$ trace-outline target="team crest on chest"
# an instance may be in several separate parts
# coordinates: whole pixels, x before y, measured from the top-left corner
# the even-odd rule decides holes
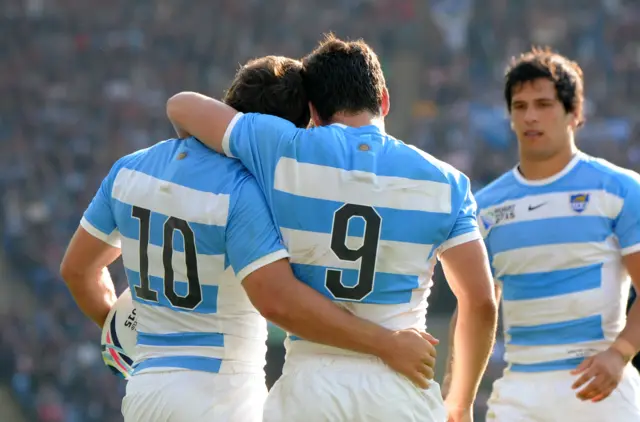
[[[575,212],[579,213],[583,212],[586,208],[589,202],[590,194],[575,194],[570,196],[570,203],[572,208]]]

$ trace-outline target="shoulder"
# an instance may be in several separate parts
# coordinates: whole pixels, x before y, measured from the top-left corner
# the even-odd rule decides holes
[[[478,205],[479,210],[485,209],[501,203],[508,200],[513,199],[513,193],[514,189],[517,185],[516,181],[511,170],[502,175],[474,194]]]
[[[173,138],[158,142],[157,142],[157,143],[149,147],[135,151],[135,152],[128,154],[117,160],[112,169],[113,170],[119,170],[123,168],[133,169],[137,167],[143,166],[145,162],[154,161],[163,156],[167,157],[173,154],[179,147],[182,140]]]
[[[636,190],[640,189],[640,175],[635,171],[618,166],[604,159],[585,155],[582,160],[581,178],[598,180],[606,192],[619,196],[624,197],[628,194],[630,190]]]

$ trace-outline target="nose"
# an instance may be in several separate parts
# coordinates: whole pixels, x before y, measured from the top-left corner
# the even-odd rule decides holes
[[[529,124],[538,122],[538,112],[535,107],[528,107],[526,110],[524,117],[525,123]]]

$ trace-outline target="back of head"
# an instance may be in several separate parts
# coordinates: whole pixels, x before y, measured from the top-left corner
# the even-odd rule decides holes
[[[339,39],[332,35],[328,35],[315,50],[303,59],[303,74],[304,84],[309,100],[317,111],[319,117],[324,123],[328,123],[336,113],[355,114],[366,111],[380,116],[384,92],[386,87],[384,77],[378,57],[368,45],[362,40],[346,42]]]
[[[512,96],[524,84],[541,79],[549,80],[554,84],[558,100],[562,103],[566,113],[573,113],[577,119],[577,127],[581,126],[584,122],[583,112],[584,90],[583,72],[579,65],[563,56],[552,51],[548,48],[535,48],[519,57],[513,59],[506,71],[505,78],[504,96],[508,110],[511,114]]]
[[[301,73],[302,65],[300,61],[280,56],[267,56],[250,61],[239,69],[223,100],[228,105],[243,113],[259,113],[273,115],[290,121],[298,127],[303,128],[307,127],[310,117],[307,96],[303,85]]]

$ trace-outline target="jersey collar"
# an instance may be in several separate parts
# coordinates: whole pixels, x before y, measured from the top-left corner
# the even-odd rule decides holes
[[[384,127],[380,125],[376,124],[372,124],[364,126],[357,127],[353,127],[345,125],[341,123],[334,123],[328,126],[332,126],[362,134],[377,133],[377,134],[386,135]]]
[[[533,180],[529,180],[525,178],[520,172],[518,168],[519,164],[512,169],[512,173],[517,181],[523,185],[532,186],[542,186],[550,184],[560,179],[567,174],[583,159],[584,155],[582,152],[578,151],[567,165],[559,172],[554,175],[544,179]]]

